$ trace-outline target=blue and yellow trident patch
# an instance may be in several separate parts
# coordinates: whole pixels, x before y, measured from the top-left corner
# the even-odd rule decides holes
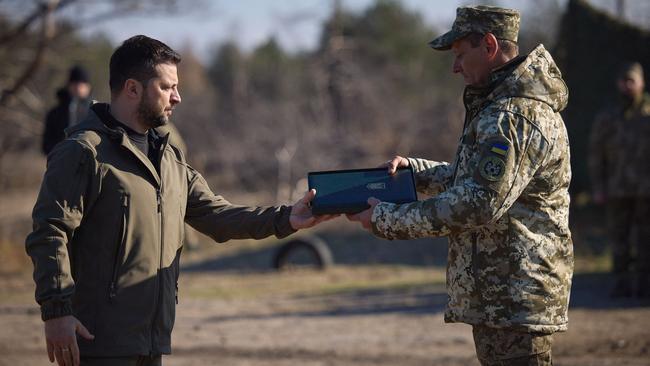
[[[509,148],[509,146],[505,144],[501,143],[493,143],[490,149],[490,151],[497,154],[502,156],[506,156]]]

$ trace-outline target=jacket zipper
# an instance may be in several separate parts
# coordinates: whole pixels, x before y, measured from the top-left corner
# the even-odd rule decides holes
[[[151,345],[150,352],[152,355],[156,352],[155,331],[157,318],[159,314],[160,309],[163,289],[163,285],[161,277],[161,270],[163,267],[164,234],[164,218],[162,208],[162,184],[163,180],[162,173],[162,163],[163,155],[168,141],[164,141],[159,148],[158,155],[158,171],[161,184],[156,190],[157,200],[157,211],[159,216],[160,238],[160,251],[159,264],[156,276],[157,288],[155,300],[155,308],[152,320],[151,329]]]
[[[119,241],[116,251],[111,281],[109,289],[109,302],[112,302],[116,295],[117,287],[117,283],[119,272],[121,259],[123,256],[126,238],[127,224],[128,195],[124,195],[122,198],[121,208],[122,210],[122,223],[120,232]]]
[[[156,349],[156,334],[155,336],[158,315],[159,313],[160,301],[163,288],[160,276],[162,265],[163,252],[162,252],[164,243],[163,236],[164,236],[162,206],[162,195],[161,190],[159,187],[156,191],[157,211],[159,219],[160,235],[160,251],[159,264],[156,276],[156,281],[155,304],[151,327],[151,344],[150,353],[153,355]]]

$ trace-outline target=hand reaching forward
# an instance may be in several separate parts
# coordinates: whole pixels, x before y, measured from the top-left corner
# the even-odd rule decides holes
[[[314,216],[311,211],[309,204],[314,198],[316,195],[316,190],[311,188],[304,196],[304,197],[294,204],[291,209],[290,218],[290,223],[293,229],[296,230],[308,228],[312,227],[320,223],[339,216],[340,215],[328,215]]]

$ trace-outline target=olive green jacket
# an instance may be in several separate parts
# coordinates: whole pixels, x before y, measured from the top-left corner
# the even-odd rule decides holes
[[[516,328],[526,331],[550,333],[567,329],[569,296],[573,270],[573,247],[568,223],[569,207],[568,189],[571,177],[569,146],[565,125],[559,113],[568,104],[568,90],[550,54],[540,45],[528,55],[519,58],[492,73],[490,87],[483,89],[467,88],[465,93],[466,123],[455,161],[451,164],[418,159],[408,160],[415,170],[418,191],[432,195],[431,199],[400,205],[383,202],[376,206],[372,218],[374,233],[393,240],[432,236],[449,236],[447,274],[447,288],[449,296],[445,316],[446,322],[461,322],[498,328]]]
[[[33,260],[36,295],[44,320],[71,314],[77,317],[96,337],[92,342],[79,338],[81,354],[87,356],[124,356],[171,353],[170,338],[174,322],[180,255],[183,244],[184,221],[220,243],[231,239],[262,238],[272,235],[283,237],[294,232],[289,223],[290,207],[247,207],[234,205],[212,192],[203,177],[188,165],[179,149],[169,143],[165,134],[159,153],[159,170],[132,144],[122,129],[109,129],[92,110],[85,121],[68,131],[69,136],[49,154],[47,168],[33,213],[33,232],[26,238],[26,250]]]

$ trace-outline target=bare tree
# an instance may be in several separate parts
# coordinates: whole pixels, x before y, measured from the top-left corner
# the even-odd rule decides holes
[[[46,47],[53,36],[55,31],[53,18],[53,14],[56,10],[61,9],[75,0],[50,0],[43,2],[14,29],[5,34],[0,35],[0,46],[4,46],[11,43],[21,36],[25,34],[32,24],[38,21],[41,22],[38,42],[31,61],[19,75],[10,87],[2,90],[0,97],[0,107],[4,107],[10,102],[10,98],[17,93],[34,74],[37,71],[43,60]]]
[[[176,0],[96,0],[91,2],[78,0],[16,0],[0,2],[0,83],[0,161],[0,175],[5,174],[2,165],[8,150],[24,150],[33,145],[36,137],[40,136],[42,129],[42,120],[45,104],[44,93],[50,91],[51,76],[42,72],[56,63],[61,53],[60,48],[65,47],[73,40],[78,40],[75,32],[81,28],[118,17],[143,13],[161,13],[176,10]],[[0,185],[9,178],[0,176]],[[43,89],[44,82],[49,86]]]
[[[23,69],[8,87],[3,88],[0,92],[0,107],[5,107],[10,103],[12,98],[38,70],[42,63],[48,46],[58,30],[56,26],[55,14],[75,25],[67,29],[74,29],[117,17],[141,12],[150,14],[156,11],[169,12],[177,9],[175,0],[156,1],[126,0],[116,1],[106,0],[93,2],[93,8],[89,8],[85,2],[77,0],[37,0],[32,3],[24,2],[18,2],[4,6],[5,10],[11,14],[8,15],[25,13],[26,7],[33,7],[15,26],[4,33],[0,32],[0,48],[12,47],[18,40],[22,40],[35,24],[40,23],[38,34],[32,57]],[[65,14],[64,9],[70,12]]]

